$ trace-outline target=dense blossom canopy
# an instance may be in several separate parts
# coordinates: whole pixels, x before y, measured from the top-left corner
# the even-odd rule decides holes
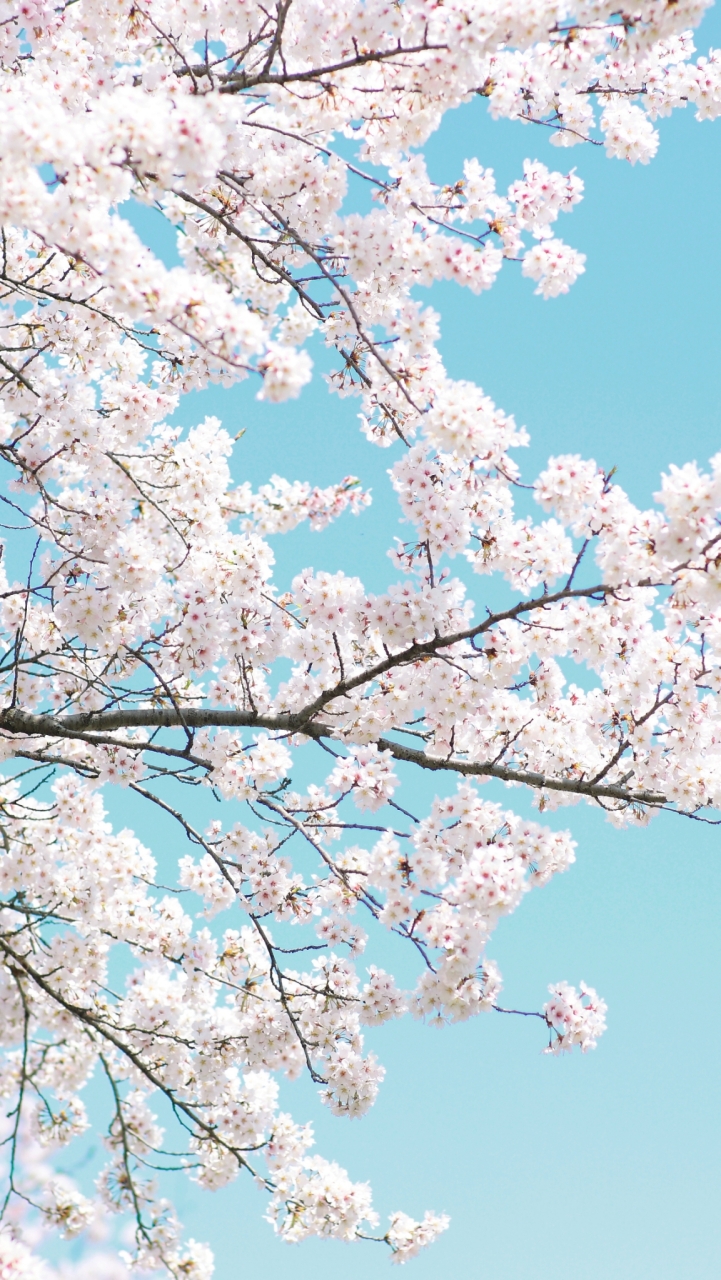
[[[134,1224],[127,1255],[90,1258],[93,1280],[114,1280],[130,1267],[207,1280],[214,1266],[207,1245],[183,1239],[171,1206],[155,1187],[153,1166],[174,1162],[209,1189],[248,1172],[268,1190],[268,1216],[282,1237],[381,1238],[402,1263],[448,1225],[434,1213],[377,1224],[369,1189],[312,1148],[312,1132],[279,1109],[277,1076],[309,1072],[333,1114],[358,1117],[374,1103],[384,1069],[364,1048],[363,1029],[405,1014],[451,1023],[500,1006],[501,975],[486,950],[497,920],[574,861],[574,840],[481,796],[489,777],[531,788],[542,811],[587,799],[618,823],[643,822],[664,806],[692,813],[721,801],[721,453],[706,475],[691,464],[664,475],[654,510],[639,510],[594,460],[555,456],[532,486],[539,517],[515,512],[523,431],[473,383],[448,377],[437,349],[438,318],[414,288],[446,278],[480,293],[514,263],[547,300],[567,291],[584,269],[584,257],[556,235],[557,218],[582,199],[582,179],[529,160],[505,193],[475,157],[448,187],[431,181],[420,150],[447,111],[480,95],[493,115],[546,125],[560,149],[591,141],[631,163],[651,161],[658,146],[655,118],[690,103],[701,120],[721,115],[721,54],[696,58],[690,31],[703,16],[703,0],[641,0],[626,10],[604,0],[96,0],[3,0],[0,4],[0,452],[7,481],[2,521],[12,532],[1,573],[0,1026],[6,1196],[0,1250],[2,1280],[36,1280],[56,1274],[34,1253],[41,1231],[79,1234],[110,1209]],[[350,475],[326,489],[276,475],[257,492],[231,475],[232,438],[214,418],[184,433],[171,420],[182,393],[252,377],[267,402],[296,397],[311,376],[310,335],[337,354],[329,390],[355,397],[369,444],[394,447],[390,475],[410,536],[392,549],[387,591],[373,596],[355,576],[304,569],[285,592],[274,584],[268,536],[365,509],[371,498]],[[177,885],[160,888],[154,858],[130,830],[112,831],[103,808],[103,784],[124,786],[175,821],[181,846]],[[539,1018],[549,1052],[592,1048],[604,1028],[605,1004],[593,989],[555,981]],[[54,1170],[54,1153],[88,1127],[83,1087],[105,1081],[107,1162],[93,1190]],[[182,265],[169,268],[147,249],[123,214],[128,199],[158,208],[177,231]],[[417,972],[408,991],[362,952],[383,927],[404,940]],[[469,598],[452,558],[506,580],[507,605],[493,614]],[[446,780],[424,813],[410,813],[400,784],[418,771],[441,771]],[[206,831],[194,827],[181,786],[209,787],[228,804]],[[360,214],[348,195],[350,178],[373,189],[373,211]],[[294,758],[317,780],[296,790]],[[567,682],[568,659],[585,669],[579,684]],[[218,930],[195,914],[226,913]]]

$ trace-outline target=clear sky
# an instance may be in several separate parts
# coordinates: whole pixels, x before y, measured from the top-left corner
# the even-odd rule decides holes
[[[517,914],[500,924],[490,951],[504,973],[506,1002],[520,1008],[540,1008],[549,981],[586,979],[609,1001],[609,1029],[595,1053],[559,1060],[543,1056],[539,1024],[492,1014],[440,1032],[406,1020],[369,1037],[388,1071],[376,1109],[361,1122],[336,1121],[322,1108],[306,1082],[283,1091],[297,1119],[313,1119],[321,1153],[346,1165],[353,1178],[371,1180],[380,1213],[399,1207],[419,1217],[426,1207],[452,1214],[451,1230],[427,1254],[408,1265],[407,1280],[557,1280],[719,1280],[721,1270],[719,1059],[721,1055],[721,830],[670,816],[655,820],[646,831],[617,832],[597,813],[581,806],[550,817],[552,824],[572,827],[579,844],[576,867],[525,901]],[[452,114],[426,149],[432,177],[445,180],[461,176],[463,157],[475,155],[505,183],[520,175],[524,156],[564,169],[574,164],[587,185],[584,202],[559,222],[559,235],[588,255],[586,272],[567,297],[544,302],[511,264],[492,291],[478,298],[451,285],[434,288],[432,302],[442,314],[443,352],[451,374],[473,379],[529,429],[533,443],[521,461],[530,480],[551,453],[576,451],[613,467],[635,501],[648,503],[669,462],[707,461],[721,446],[721,122],[698,124],[690,109],[660,123],[661,147],[651,166],[633,168],[591,147],[557,150],[542,129],[490,120],[481,101]],[[384,553],[395,530],[395,507],[385,471],[395,455],[369,447],[357,429],[357,402],[329,397],[319,376],[298,401],[280,407],[258,404],[253,386],[191,397],[181,409],[182,422],[215,412],[233,432],[247,427],[235,460],[236,477],[259,483],[274,472],[326,484],[352,470],[374,489],[374,506],[357,520],[347,517],[320,536],[301,531],[277,543],[281,579],[306,564],[357,573],[375,590],[393,575]],[[179,1180],[173,1192],[190,1233],[216,1247],[218,1280],[254,1275],[267,1280],[373,1280],[389,1274],[386,1249],[314,1242],[292,1247],[281,1244],[262,1220],[263,1194],[243,1180],[213,1196]],[[713,13],[698,33],[698,51],[721,44],[721,11]],[[138,830],[172,862],[183,852],[138,818]],[[507,805],[529,809],[521,794],[498,787],[493,794]],[[111,805],[115,820],[131,822],[125,794]],[[474,579],[474,597],[482,605],[487,580]]]

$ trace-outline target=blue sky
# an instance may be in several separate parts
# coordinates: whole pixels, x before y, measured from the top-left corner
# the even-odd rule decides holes
[[[719,1139],[721,837],[716,829],[669,816],[654,821],[646,831],[617,832],[597,813],[580,806],[550,819],[572,828],[579,843],[576,867],[527,899],[517,914],[500,925],[491,950],[503,970],[507,1003],[537,1009],[549,981],[586,979],[609,1000],[609,1029],[595,1053],[562,1060],[545,1058],[535,1022],[490,1015],[442,1032],[405,1021],[371,1036],[388,1075],[373,1113],[357,1123],[333,1120],[305,1082],[283,1092],[297,1119],[313,1119],[320,1151],[374,1186],[377,1208],[384,1214],[397,1206],[419,1216],[427,1206],[452,1214],[451,1229],[429,1253],[409,1265],[408,1280],[553,1280],[560,1271],[580,1280],[717,1280],[721,1270]],[[560,169],[575,165],[586,184],[585,200],[559,224],[559,235],[588,255],[586,272],[568,296],[544,303],[511,265],[491,292],[478,298],[452,285],[435,287],[430,299],[442,315],[442,350],[451,375],[473,379],[532,433],[522,463],[530,480],[551,453],[577,451],[611,467],[637,502],[648,503],[669,462],[705,461],[721,448],[721,122],[698,124],[689,109],[659,123],[661,148],[651,166],[633,168],[589,147],[557,151],[541,129],[491,120],[480,102],[451,114],[426,150],[433,178],[459,177],[466,155],[495,168],[501,186],[519,176],[526,155]],[[356,427],[357,402],[329,397],[319,377],[297,402],[277,407],[259,404],[251,386],[190,397],[179,412],[185,424],[215,412],[233,432],[246,427],[234,461],[236,476],[259,483],[274,472],[326,484],[352,471],[374,490],[374,507],[357,520],[346,517],[322,536],[301,531],[277,543],[281,579],[306,564],[359,573],[373,590],[383,587],[392,573],[385,554],[397,520],[386,472],[394,454],[369,447]],[[249,1272],[269,1280],[374,1280],[389,1273],[384,1248],[313,1242],[285,1247],[262,1220],[263,1194],[241,1181],[214,1197],[179,1180],[174,1195],[190,1233],[216,1247],[218,1280],[233,1280]],[[721,12],[716,11],[699,31],[698,50],[721,43]],[[182,852],[138,814],[140,834],[160,841],[171,861]],[[527,811],[525,798],[497,787],[496,798]],[[116,818],[129,821],[125,795],[111,806]],[[487,583],[476,578],[473,592],[480,605]],[[144,212],[140,219],[151,241],[157,233]]]

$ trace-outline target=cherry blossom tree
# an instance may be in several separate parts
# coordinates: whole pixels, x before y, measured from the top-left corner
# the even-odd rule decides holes
[[[585,259],[556,235],[556,221],[582,198],[582,179],[529,160],[505,193],[473,156],[451,186],[432,182],[421,149],[448,110],[479,96],[492,114],[548,129],[559,148],[593,144],[630,163],[651,161],[659,144],[654,120],[688,104],[701,121],[721,115],[721,54],[696,57],[691,32],[703,16],[704,0],[640,0],[627,10],[601,0],[102,0],[3,0],[0,10],[0,215],[2,512],[7,535],[1,585],[0,1016],[4,1194],[0,1276],[28,1280],[57,1275],[34,1249],[43,1232],[82,1233],[108,1210],[133,1223],[128,1254],[95,1257],[88,1275],[111,1280],[132,1268],[206,1280],[214,1268],[208,1246],[183,1237],[153,1169],[173,1165],[211,1190],[247,1174],[267,1191],[267,1216],[283,1238],[379,1239],[403,1263],[446,1228],[444,1216],[376,1218],[369,1189],[313,1148],[312,1132],[279,1108],[277,1077],[309,1073],[335,1116],[361,1116],[375,1101],[384,1068],[364,1047],[363,1028],[406,1015],[450,1023],[503,1007],[499,969],[486,951],[497,921],[575,860],[572,835],[525,819],[481,793],[490,778],[531,791],[541,812],[583,801],[604,808],[613,824],[645,823],[663,808],[697,816],[721,800],[721,453],[705,474],[692,463],[663,476],[653,510],[639,510],[595,461],[563,455],[523,482],[515,453],[527,436],[477,385],[448,377],[438,351],[439,321],[416,287],[450,279],[480,294],[504,270],[520,271],[546,300],[569,291]],[[409,540],[391,548],[387,591],[373,596],[356,577],[301,568],[288,591],[275,584],[268,536],[365,513],[371,498],[351,475],[324,489],[275,475],[257,491],[233,475],[233,439],[215,418],[182,432],[171,419],[184,393],[253,378],[264,401],[295,398],[311,377],[310,335],[335,354],[329,392],[356,398],[367,445],[385,448]],[[550,975],[549,999],[533,1015],[548,1053],[592,1049],[605,1026],[603,998]],[[107,823],[102,788],[112,785],[163,811],[178,831],[178,883],[160,887],[155,858],[133,832]],[[92,1191],[59,1172],[54,1155],[89,1126],[82,1092],[91,1077],[104,1088],[106,1162]],[[125,216],[127,200],[157,209],[177,232],[182,265],[168,268],[143,243]],[[505,582],[505,606],[491,613],[453,571],[454,557]],[[407,948],[417,977],[408,991],[372,959],[385,929]],[[427,772],[439,789],[424,812],[412,812],[401,785]],[[222,801],[208,828],[192,819],[199,787]],[[350,178],[371,190],[373,211],[359,214],[348,193]],[[531,488],[539,518],[514,511],[521,490]],[[585,673],[569,683],[571,658]]]

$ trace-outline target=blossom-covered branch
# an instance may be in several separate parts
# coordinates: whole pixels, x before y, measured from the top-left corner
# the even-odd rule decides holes
[[[52,1275],[31,1246],[39,1226],[73,1236],[110,1211],[130,1218],[136,1245],[128,1254],[90,1256],[92,1280],[116,1280],[133,1268],[208,1280],[214,1264],[207,1245],[181,1241],[181,1229],[156,1175],[180,1170],[213,1189],[248,1171],[268,1196],[267,1214],[283,1238],[377,1239],[404,1263],[448,1226],[443,1213],[378,1223],[368,1187],[313,1150],[312,1131],[279,1109],[277,1076],[309,1073],[334,1115],[361,1116],[375,1101],[384,1069],[364,1044],[365,1029],[405,1014],[450,1023],[490,1010],[528,1015],[550,1053],[595,1047],[607,1009],[593,988],[554,981],[543,1007],[520,1011],[500,1004],[501,976],[487,949],[497,922],[575,859],[571,834],[525,819],[479,792],[490,779],[527,787],[542,811],[586,799],[619,824],[647,821],[659,807],[703,817],[721,801],[721,461],[668,469],[651,510],[637,509],[603,464],[564,455],[523,483],[515,452],[528,437],[477,385],[449,377],[438,350],[439,320],[418,290],[444,279],[483,293],[503,270],[519,270],[546,300],[567,292],[584,270],[584,256],[556,236],[556,222],[583,198],[583,180],[530,159],[505,192],[476,156],[446,185],[431,179],[420,149],[448,111],[465,102],[551,130],[554,145],[603,144],[610,155],[646,164],[659,146],[655,118],[692,103],[701,120],[721,115],[721,60],[716,52],[695,59],[691,31],[704,14],[699,0],[642,0],[628,13],[607,2],[439,0],[276,0],[271,4],[184,0],[5,0],[0,27],[0,438],[6,542],[0,577],[0,1088],[7,1106],[0,1269],[26,1280]],[[238,475],[243,447],[212,417],[183,432],[172,419],[185,392],[252,379],[265,401],[295,398],[312,375],[311,340],[331,352],[330,392],[356,397],[367,442],[390,450],[390,480],[410,536],[392,547],[388,588],[372,594],[356,576],[299,567],[289,586],[274,581],[270,536],[369,513],[370,494],[352,474],[324,488],[275,474],[256,490]],[[128,787],[138,814],[160,812],[178,837],[178,882],[163,888],[155,859],[131,830],[112,831],[103,805],[102,786]],[[89,1125],[81,1094],[95,1069],[107,1092],[106,1162],[92,1189],[47,1163]],[[180,265],[165,265],[125,218],[129,200],[154,208],[176,232]],[[384,930],[406,951],[415,976],[405,991],[379,963],[358,967],[366,946],[382,954]],[[467,584],[493,574],[503,603],[491,611]],[[437,773],[440,791],[417,813],[413,777]],[[203,794],[228,803],[204,830],[195,817]],[[372,195],[372,211],[359,213],[351,180]]]

